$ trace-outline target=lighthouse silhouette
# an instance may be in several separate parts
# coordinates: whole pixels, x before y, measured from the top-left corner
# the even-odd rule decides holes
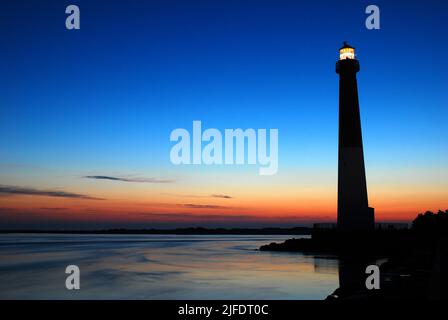
[[[339,75],[339,132],[338,177],[338,230],[344,232],[365,232],[374,230],[374,209],[368,206],[368,200],[364,159],[360,115],[356,75],[360,69],[359,62],[356,58],[355,53],[355,49],[344,41],[343,47],[339,49],[340,59],[336,64],[336,71]]]

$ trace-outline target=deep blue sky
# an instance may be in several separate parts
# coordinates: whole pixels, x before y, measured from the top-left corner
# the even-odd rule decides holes
[[[228,128],[279,128],[279,171],[289,168],[336,168],[337,153],[338,77],[334,70],[339,48],[344,40],[355,46],[361,67],[358,79],[367,168],[395,170],[439,167],[445,171],[448,154],[448,136],[446,128],[448,92],[447,88],[448,52],[447,29],[448,5],[446,1],[183,1],[2,1],[0,15],[1,58],[0,63],[0,164],[24,164],[80,172],[116,170],[135,172],[169,168],[170,131],[179,127],[190,128],[193,120],[202,120],[203,127]],[[70,4],[78,4],[81,11],[81,31],[65,30],[65,7]],[[364,7],[374,3],[381,8],[381,30],[366,30]],[[26,177],[7,176],[10,184],[27,184]]]
[[[136,164],[144,151],[156,147],[151,154],[154,160],[165,162],[168,148],[167,137],[173,128],[190,126],[193,119],[203,120],[204,126],[222,128],[243,127],[280,128],[283,164],[289,163],[288,153],[315,152],[314,147],[336,146],[334,134],[337,128],[337,75],[333,72],[338,50],[343,39],[354,45],[361,63],[359,78],[362,111],[365,135],[370,149],[379,148],[384,151],[407,153],[417,145],[419,152],[408,155],[416,158],[421,153],[433,152],[434,160],[443,151],[439,146],[446,137],[445,129],[447,92],[446,78],[448,49],[446,18],[448,6],[445,1],[374,1],[381,9],[381,31],[369,31],[364,26],[364,10],[370,1],[75,1],[81,10],[81,31],[65,31],[65,7],[72,1],[8,1],[2,3],[0,36],[2,43],[0,133],[2,156],[9,162],[24,162],[28,156],[37,161],[75,161],[81,166],[80,152],[97,153],[99,157],[125,157]]]

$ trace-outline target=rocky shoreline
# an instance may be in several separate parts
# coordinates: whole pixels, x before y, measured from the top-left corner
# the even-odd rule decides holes
[[[313,233],[312,238],[302,239],[293,238],[280,243],[271,243],[260,247],[259,251],[284,252],[299,252],[307,254],[329,254],[336,255],[339,259],[339,281],[340,287],[328,296],[327,300],[358,300],[375,299],[384,300],[407,299],[446,299],[447,296],[443,289],[447,282],[442,279],[441,274],[448,270],[448,252],[447,248],[448,240],[447,236],[431,236],[410,230],[376,232],[371,234],[359,234],[343,235],[334,230]],[[376,264],[380,258],[383,262],[380,266],[380,290],[367,290],[365,284],[367,275],[365,271],[368,264]]]

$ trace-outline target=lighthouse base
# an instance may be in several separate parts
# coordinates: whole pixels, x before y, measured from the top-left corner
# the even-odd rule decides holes
[[[342,212],[338,215],[345,217],[338,220],[338,230],[344,232],[373,232],[375,228],[374,213],[374,208],[366,207],[367,208],[362,208],[354,210],[350,210],[346,212]]]

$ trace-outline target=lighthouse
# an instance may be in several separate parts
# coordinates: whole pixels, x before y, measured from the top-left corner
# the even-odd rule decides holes
[[[360,69],[359,62],[356,58],[354,48],[344,42],[343,47],[339,51],[339,60],[336,64],[336,71],[339,75],[339,121],[338,176],[338,214],[337,218],[338,230],[342,232],[366,232],[374,230],[374,209],[368,206],[368,198],[365,169],[361,126],[356,74]]]

